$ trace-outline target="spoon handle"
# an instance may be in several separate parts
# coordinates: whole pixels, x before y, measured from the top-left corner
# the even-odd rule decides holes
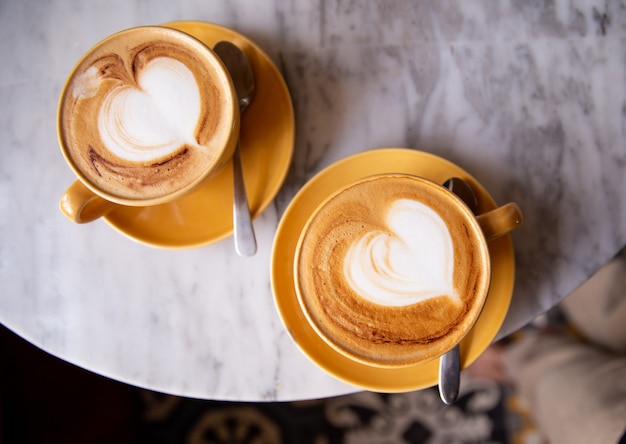
[[[234,191],[233,218],[235,248],[237,253],[241,256],[253,256],[257,250],[256,240],[251,217],[243,175],[239,143],[238,142],[232,158],[233,166]]]
[[[439,366],[439,391],[441,399],[445,404],[449,405],[455,402],[459,394],[460,378],[460,348],[458,344],[452,349],[440,357]]]

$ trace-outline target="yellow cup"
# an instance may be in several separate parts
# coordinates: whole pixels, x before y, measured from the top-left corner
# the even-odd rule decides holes
[[[319,337],[335,350],[351,360],[374,367],[395,368],[420,364],[443,355],[461,341],[475,324],[484,305],[490,286],[491,266],[487,242],[508,233],[522,224],[522,212],[515,203],[509,203],[486,213],[476,216],[460,198],[442,186],[424,178],[405,174],[383,174],[368,177],[346,186],[325,199],[311,215],[301,231],[296,248],[293,272],[297,299],[308,322]]]
[[[80,59],[68,77],[62,90],[57,113],[57,129],[60,148],[68,164],[77,177],[60,199],[60,210],[71,220],[77,223],[90,222],[106,214],[118,205],[142,207],[171,202],[191,192],[220,170],[232,157],[239,134],[240,115],[236,92],[227,70],[217,55],[209,47],[189,34],[163,26],[143,26],[120,31],[96,44]]]

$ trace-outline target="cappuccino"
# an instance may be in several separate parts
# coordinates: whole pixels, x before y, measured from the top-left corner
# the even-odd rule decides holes
[[[384,175],[369,178],[347,187],[324,202],[310,218],[299,239],[294,266],[297,295],[308,321],[323,339],[340,352],[358,361],[377,366],[399,366],[416,364],[440,356],[460,341],[475,323],[485,301],[490,279],[489,258],[485,240],[476,219],[460,200],[439,185],[417,177],[400,175]]]
[[[62,94],[59,107],[59,137],[65,156],[75,171],[91,189],[111,201],[133,205],[134,201],[145,205],[149,201],[181,194],[190,190],[220,168],[232,156],[239,118],[231,81],[219,59],[201,42],[179,31],[163,27],[139,27],[117,33],[96,45],[76,66]]]

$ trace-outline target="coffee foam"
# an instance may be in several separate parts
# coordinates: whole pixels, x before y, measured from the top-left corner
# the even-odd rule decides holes
[[[481,310],[489,280],[488,256],[477,225],[467,210],[454,200],[447,199],[446,191],[434,184],[406,176],[386,176],[371,178],[354,186],[328,200],[309,222],[299,242],[295,271],[300,303],[311,324],[333,347],[357,360],[368,364],[385,366],[408,365],[438,356],[446,352],[466,334]]]
[[[59,133],[62,146],[78,173],[114,200],[143,201],[187,190],[204,179],[208,173],[215,171],[229,159],[234,147],[234,132],[237,121],[236,108],[228,77],[219,61],[198,41],[177,31],[160,27],[145,27],[127,30],[102,41],[77,65],[61,99]]]

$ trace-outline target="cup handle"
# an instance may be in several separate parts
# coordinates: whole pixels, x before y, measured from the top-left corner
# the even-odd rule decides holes
[[[493,240],[518,228],[523,222],[523,215],[519,206],[515,203],[511,202],[486,213],[481,214],[477,216],[477,220],[482,230],[487,241]]]
[[[76,180],[73,184],[69,186],[63,195],[60,200],[60,208],[62,213],[72,221],[79,224],[90,222],[106,214],[114,208],[116,204],[106,200],[93,193],[84,185],[80,181]]]

